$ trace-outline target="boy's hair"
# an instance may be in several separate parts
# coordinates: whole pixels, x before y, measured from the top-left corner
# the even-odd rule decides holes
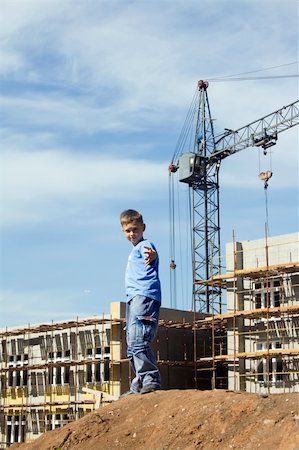
[[[121,225],[126,225],[135,221],[139,223],[143,224],[143,218],[141,214],[137,211],[132,209],[128,209],[128,210],[123,211],[120,216],[120,221]]]

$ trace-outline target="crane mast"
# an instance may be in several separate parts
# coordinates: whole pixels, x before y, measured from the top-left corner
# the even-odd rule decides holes
[[[299,124],[299,100],[236,130],[226,129],[222,135],[215,139],[214,131],[207,91],[209,85],[207,81],[199,80],[197,94],[189,115],[181,141],[169,167],[170,174],[178,173],[179,181],[188,184],[190,190],[191,204],[192,248],[192,263],[193,281],[192,298],[194,311],[218,314],[222,312],[221,288],[217,286],[200,282],[209,279],[221,273],[219,181],[219,172],[221,161],[225,158],[248,147],[261,147],[266,155],[268,148],[276,144],[279,133]],[[187,134],[193,135],[192,139],[188,139]]]

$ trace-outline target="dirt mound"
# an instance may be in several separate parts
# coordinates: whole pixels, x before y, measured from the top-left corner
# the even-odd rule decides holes
[[[260,396],[255,394],[230,392],[220,390],[214,391],[172,390],[170,391],[159,391],[144,395],[133,395],[123,398],[57,430],[47,432],[30,444],[13,445],[10,450],[96,450],[100,449],[155,450],[190,450],[197,449],[212,450],[219,449],[223,450],[230,449],[294,450],[299,448],[298,422],[299,418],[299,393]]]

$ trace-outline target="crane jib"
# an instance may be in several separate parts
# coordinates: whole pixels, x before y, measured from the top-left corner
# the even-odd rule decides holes
[[[228,129],[216,142],[216,147],[209,157],[209,164],[212,164],[248,147],[260,147],[266,149],[276,144],[279,133],[299,124],[299,100],[294,102],[247,125],[236,130],[232,130]]]

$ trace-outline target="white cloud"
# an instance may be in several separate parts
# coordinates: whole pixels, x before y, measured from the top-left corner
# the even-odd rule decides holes
[[[75,214],[79,215],[80,210],[96,202],[98,205],[133,197],[136,201],[140,198],[150,198],[164,191],[165,198],[167,196],[166,179],[166,163],[157,163],[145,160],[132,160],[124,158],[109,157],[105,155],[95,155],[45,150],[41,152],[30,151],[24,152],[11,150],[3,153],[1,159],[3,170],[1,185],[2,194],[1,205],[1,221],[8,225],[24,222],[37,222]]]
[[[46,1],[42,5],[38,2],[19,2],[20,8],[13,8],[9,2],[4,2],[2,34],[9,38],[4,59],[22,59],[22,66],[16,66],[18,80],[33,80],[52,89],[75,90],[81,93],[81,98],[71,100],[65,93],[57,98],[49,93],[47,101],[40,95],[33,98],[23,94],[21,98],[26,102],[29,116],[38,123],[49,119],[51,125],[54,116],[48,112],[56,109],[57,122],[80,127],[80,116],[89,121],[91,129],[103,122],[121,125],[136,122],[144,117],[163,116],[171,121],[178,108],[185,108],[195,86],[197,79],[208,75],[215,76],[273,65],[296,59],[296,47],[288,44],[296,32],[295,9],[293,2],[285,2],[280,11],[252,2],[244,2],[231,13],[234,2],[164,2],[151,1],[149,5],[136,2],[114,2],[62,3]],[[242,87],[230,87],[221,84],[219,98],[239,98],[238,90],[246,95]],[[261,104],[268,93],[259,88]],[[237,19],[244,16],[244,12],[248,14],[246,22]],[[10,99],[10,103],[16,108],[17,102]],[[95,100],[106,103],[106,109]],[[229,94],[235,88],[235,95]],[[286,20],[289,25],[286,30]]]
[[[79,96],[73,97],[64,93],[53,92],[55,93],[33,94],[23,94],[16,96],[1,96],[0,99],[3,109],[5,109],[5,122],[8,127],[13,123],[15,127],[22,129],[26,127],[28,130],[32,128],[37,129],[55,129],[59,131],[63,130],[78,134],[83,133],[89,135],[102,130],[109,131],[124,131],[140,130],[148,126],[149,122],[157,122],[161,119],[161,115],[165,115],[165,111],[156,115],[155,111],[143,108],[142,104],[137,114],[136,108],[129,104],[123,99],[115,99],[112,104],[105,104],[105,101],[95,103],[91,96]]]
[[[0,74],[6,75],[7,73],[14,72],[21,70],[24,64],[24,59],[21,54],[16,53],[14,54],[10,54],[0,49]]]
[[[120,297],[123,287],[117,264],[126,259],[128,242],[119,243],[118,211],[127,205],[143,209],[150,231],[157,235],[161,255],[168,255],[167,196],[167,169],[198,80],[282,65],[297,60],[297,4],[292,0],[279,1],[229,0],[158,0],[66,1],[2,0],[0,20],[1,134],[0,195],[3,247],[3,284],[7,289],[0,311],[6,311],[2,323],[42,321],[59,317],[65,319],[98,308],[97,302]],[[297,78],[247,82],[211,82],[208,92],[217,134],[227,128],[238,128],[295,100],[298,95]],[[248,149],[223,161],[220,178],[221,210],[229,229],[242,227],[247,239],[258,233],[264,217],[263,188],[258,176],[259,164],[256,149]],[[274,176],[270,181],[273,221],[278,232],[288,231],[289,223],[294,223],[293,191],[298,181],[298,130],[281,133],[273,152],[272,161]],[[297,66],[286,66],[254,75],[294,74]],[[281,209],[279,203],[286,193],[292,191]],[[87,287],[92,293],[82,298]],[[160,262],[165,264],[166,256]]]

